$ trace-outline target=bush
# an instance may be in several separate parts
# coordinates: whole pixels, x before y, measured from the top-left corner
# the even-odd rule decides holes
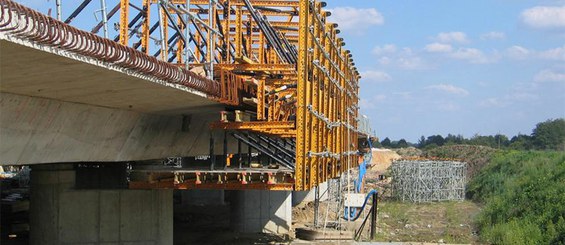
[[[491,157],[497,150],[489,147],[473,145],[446,145],[441,147],[437,147],[433,149],[427,149],[424,155],[426,157],[448,158],[453,159],[458,159],[462,161],[467,163],[467,176],[469,180],[477,173],[489,162]]]
[[[477,219],[477,224],[482,238],[486,241],[493,244],[565,244],[565,152],[525,152],[511,151],[495,154],[489,165],[482,170],[468,185],[468,195],[477,201],[485,203],[485,207]]]

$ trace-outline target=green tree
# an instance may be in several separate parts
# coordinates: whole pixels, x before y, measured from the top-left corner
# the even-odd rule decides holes
[[[445,144],[462,144],[464,140],[464,137],[462,135],[458,135],[448,134],[445,138]]]
[[[391,141],[387,136],[385,139],[381,141],[381,145],[384,147],[389,148],[391,147]]]
[[[418,148],[424,148],[426,145],[426,138],[422,135],[419,140],[418,143]]]
[[[507,147],[510,143],[510,142],[507,136],[500,134],[498,134],[494,136],[495,141],[496,145],[496,147],[500,149],[501,148]]]
[[[426,144],[434,144],[438,146],[440,146],[444,145],[445,141],[443,137],[440,135],[434,135],[427,137]]]
[[[400,148],[405,148],[409,146],[408,142],[404,139],[400,139],[397,144],[397,147]]]
[[[544,122],[538,123],[533,131],[532,136],[534,139],[534,144],[537,149],[549,149],[558,150],[562,149],[565,150],[565,119],[561,118],[559,119],[551,120],[551,119]]]
[[[373,148],[381,148],[382,146],[378,139],[379,138],[373,137],[371,137],[371,141]]]
[[[509,148],[516,150],[529,150],[533,148],[533,138],[530,136],[521,134],[517,134],[519,135],[512,137],[512,139],[510,141]]]

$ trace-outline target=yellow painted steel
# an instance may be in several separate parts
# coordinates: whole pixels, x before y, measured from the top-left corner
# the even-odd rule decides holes
[[[143,8],[145,12],[142,26],[142,30],[141,47],[142,47],[141,51],[147,54],[148,54],[149,48],[150,26],[150,9],[151,9],[149,0],[143,0]]]
[[[120,44],[125,45],[123,46],[128,46],[128,35],[129,15],[129,0],[121,0],[120,3],[120,25],[119,23],[120,31],[119,35],[120,34],[119,38]]]
[[[129,11],[139,11],[128,5],[130,0],[120,0],[120,43],[125,45],[139,43],[141,51],[150,54],[161,51],[162,60],[170,60],[201,75],[208,75],[221,85],[221,96],[212,98],[227,105],[227,109],[247,111],[252,113],[247,122],[212,123],[210,127],[222,130],[241,130],[267,134],[273,137],[294,138],[296,153],[293,185],[295,190],[308,190],[359,164],[356,156],[358,137],[357,129],[359,82],[359,74],[353,63],[350,52],[344,48],[344,40],[338,36],[338,25],[327,21],[328,13],[320,1],[301,0],[283,1],[249,0],[253,6],[258,7],[258,11],[265,17],[276,32],[275,37],[280,40],[283,36],[295,48],[284,52],[295,53],[296,63],[286,61],[270,42],[269,37],[261,29],[242,0],[191,0],[187,7],[187,0],[169,0],[170,5],[160,8],[158,0],[143,0],[144,15],[140,35],[133,35],[128,29]],[[162,40],[158,40],[157,34],[150,34],[150,28],[161,20],[164,30]],[[167,50],[159,50],[162,45],[151,45],[150,39],[162,42]],[[162,11],[163,19],[156,18],[156,11]],[[178,35],[177,26],[184,35]],[[192,20],[184,25],[186,19]],[[169,44],[169,37],[174,43]],[[207,66],[212,63],[213,69]]]
[[[305,178],[307,165],[307,146],[306,139],[308,135],[306,126],[307,126],[307,102],[306,92],[308,89],[308,76],[307,71],[308,61],[307,57],[308,47],[308,19],[310,15],[308,4],[308,0],[300,0],[299,31],[298,56],[297,67],[298,78],[297,89],[297,99],[296,128],[297,132],[296,139],[295,181],[295,190],[303,190],[310,189],[309,183],[307,183]]]

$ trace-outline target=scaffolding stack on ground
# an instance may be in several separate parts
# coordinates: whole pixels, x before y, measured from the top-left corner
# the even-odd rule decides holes
[[[426,202],[456,200],[463,200],[465,196],[466,174],[466,163],[462,162],[454,161],[422,160],[401,160],[393,163],[391,167],[392,173],[392,180],[393,196],[401,201],[418,202],[416,203]]]

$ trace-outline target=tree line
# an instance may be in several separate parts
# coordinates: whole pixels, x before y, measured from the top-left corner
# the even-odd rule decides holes
[[[431,149],[439,146],[460,144],[479,145],[502,149],[529,150],[565,150],[565,118],[551,119],[538,123],[530,135],[523,134],[519,134],[510,138],[502,134],[484,136],[476,134],[470,138],[466,138],[461,135],[448,134],[445,138],[441,135],[421,136],[417,143],[407,142],[404,138],[397,141],[392,141],[387,137],[379,142],[375,142],[376,147],[393,148],[403,148],[413,146],[422,149]]]

